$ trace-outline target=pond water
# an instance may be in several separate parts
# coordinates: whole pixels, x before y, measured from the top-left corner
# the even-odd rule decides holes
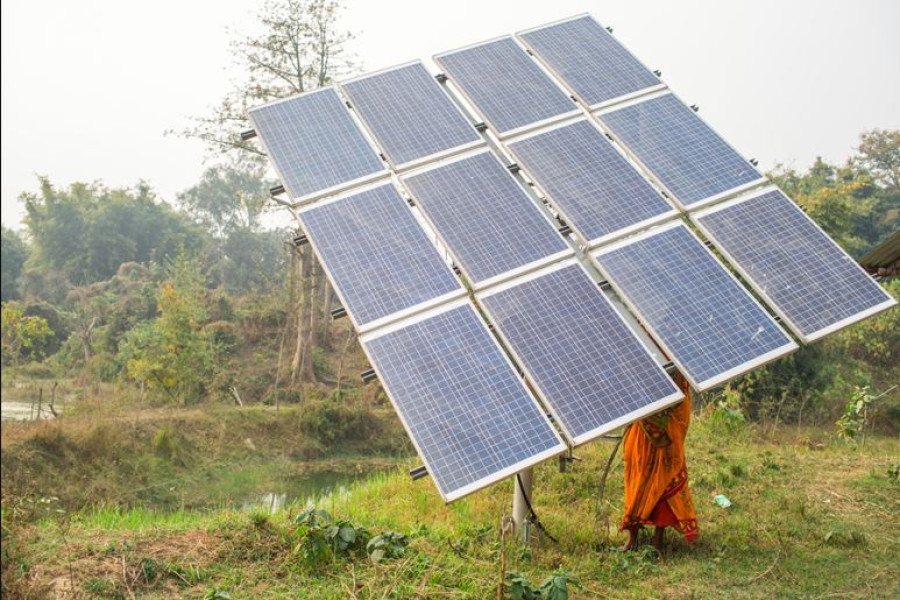
[[[346,495],[350,484],[386,471],[386,467],[382,466],[366,473],[356,472],[343,472],[329,471],[309,472],[300,477],[280,485],[274,490],[252,496],[242,503],[242,509],[258,508],[274,514],[278,512],[289,504],[305,504],[335,493],[342,497]]]

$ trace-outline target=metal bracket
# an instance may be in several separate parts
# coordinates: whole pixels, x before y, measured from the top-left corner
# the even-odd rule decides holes
[[[409,475],[412,480],[416,480],[420,479],[424,477],[428,474],[427,467],[423,465],[421,465],[409,471]]]
[[[331,310],[330,315],[332,320],[336,320],[341,318],[347,316],[347,311],[345,307],[341,306]]]
[[[269,189],[270,195],[274,197],[275,196],[285,193],[285,188],[283,184],[279,184],[275,186],[274,186]]]
[[[361,376],[363,383],[368,383],[378,378],[374,368],[370,368],[362,373]]]
[[[257,136],[257,132],[252,129],[248,130],[240,132],[240,137],[241,141],[247,141]]]
[[[297,247],[301,246],[309,242],[307,235],[303,234],[299,234],[293,238],[293,242]]]

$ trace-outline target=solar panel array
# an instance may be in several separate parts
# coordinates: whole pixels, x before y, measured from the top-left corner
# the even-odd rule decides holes
[[[379,320],[435,300],[457,297],[463,293],[460,284],[412,214],[392,183],[388,182],[326,203],[314,205],[300,212],[301,222],[316,252],[334,283],[334,288],[357,327],[366,328]]]
[[[804,341],[812,341],[838,328],[895,305],[896,301],[863,271],[851,257],[838,246],[794,203],[778,190],[769,190],[760,194],[721,205],[693,216],[694,221],[705,232],[742,272],[764,299],[780,311],[787,322]]]
[[[479,298],[497,328],[536,385],[563,430],[574,444],[581,444],[637,418],[655,412],[684,398],[672,380],[654,360],[599,288],[573,259],[512,285],[487,292]]]
[[[497,278],[531,265],[538,266],[541,262],[571,254],[571,249],[557,233],[549,219],[539,211],[513,177],[491,152],[483,152],[401,178],[418,205],[457,260],[458,265],[477,287]]]
[[[771,317],[683,224],[677,222],[599,250],[594,256],[601,269],[637,314],[669,352],[694,387],[704,390],[794,350],[798,347],[777,325]]]
[[[353,186],[387,174],[387,169],[352,118],[332,87],[319,90],[251,109],[249,115],[285,188],[294,201],[299,202]]]
[[[639,61],[590,15],[581,16],[517,33],[518,37],[587,105],[594,108],[619,98],[627,97],[646,89],[662,86],[659,79]]]
[[[251,119],[292,201],[309,205],[300,212],[301,225],[360,335],[363,347],[444,499],[451,501],[564,451],[562,439],[544,412],[548,410],[571,443],[577,444],[678,401],[682,396],[658,363],[669,358],[697,389],[709,389],[798,347],[778,324],[679,217],[680,208],[802,341],[811,341],[896,303],[781,192],[762,188],[764,178],[591,17],[584,15],[435,56],[452,84],[443,90],[420,62],[409,63],[250,110]],[[603,275],[631,312],[623,315],[593,281]],[[531,382],[543,406],[522,381],[500,340]],[[478,133],[471,120],[482,118],[496,135]],[[525,176],[513,176],[504,166],[515,159]],[[563,220],[576,235],[557,232]],[[659,347],[651,353],[641,340]]]
[[[389,160],[396,168],[401,169],[438,154],[445,154],[451,150],[482,145],[484,141],[473,126],[452,102],[420,61],[368,75],[340,84],[341,90],[347,95]]]
[[[576,114],[577,110],[571,99],[519,46],[510,35],[499,39],[435,56],[434,60],[438,63],[482,115],[485,121],[500,135],[507,135],[537,123],[544,122],[567,115]]]
[[[602,114],[600,119],[671,193],[684,207],[695,207],[708,202],[724,193],[761,181],[763,176],[735,151],[688,107],[672,94],[667,94]]]
[[[570,224],[589,245],[594,245],[678,214],[662,196],[614,147],[601,131],[585,118],[570,124],[543,130],[512,141],[507,145],[518,161],[541,187]]]
[[[565,446],[470,303],[466,302],[395,330],[361,337],[362,344],[445,500],[451,501],[563,451]]]

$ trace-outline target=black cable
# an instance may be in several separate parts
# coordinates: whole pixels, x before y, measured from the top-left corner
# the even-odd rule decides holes
[[[540,521],[530,502],[528,495],[525,491],[520,474],[516,473],[516,478],[518,485],[527,507],[530,513],[529,521],[535,525],[538,530],[555,544],[559,543],[557,539],[549,533]]]

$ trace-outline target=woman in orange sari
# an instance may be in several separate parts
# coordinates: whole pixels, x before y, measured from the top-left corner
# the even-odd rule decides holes
[[[673,527],[689,541],[694,541],[698,534],[696,515],[688,485],[684,451],[684,443],[690,420],[690,386],[680,373],[675,380],[684,393],[685,399],[679,404],[631,425],[624,435],[625,487],[625,508],[621,529],[628,532],[628,539],[623,549],[630,550],[635,546],[638,532],[643,525],[656,525],[653,543],[659,550],[662,545],[665,527]]]

